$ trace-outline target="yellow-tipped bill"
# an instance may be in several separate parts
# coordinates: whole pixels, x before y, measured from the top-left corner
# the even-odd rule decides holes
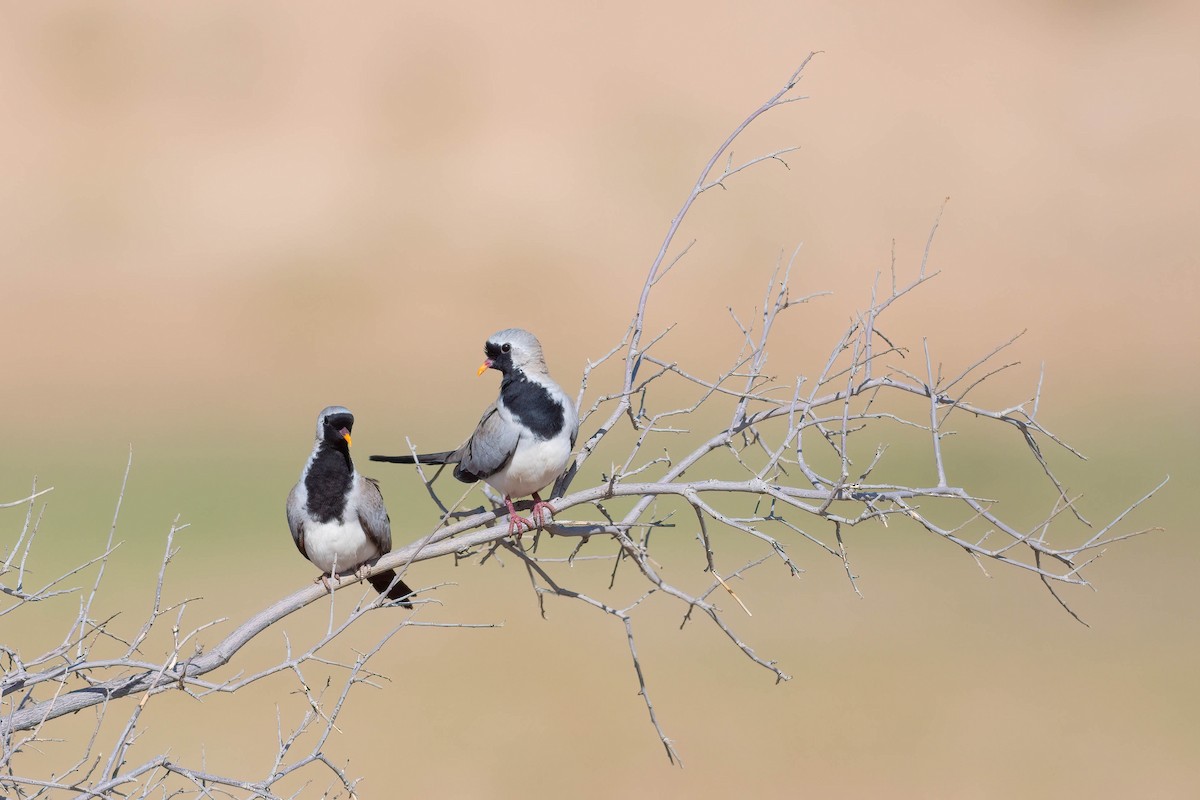
[[[347,433],[343,433],[343,437],[347,443],[348,446],[352,446],[351,434]]]
[[[485,371],[491,367],[492,363],[490,360],[485,360],[477,370],[477,376],[481,376]]]

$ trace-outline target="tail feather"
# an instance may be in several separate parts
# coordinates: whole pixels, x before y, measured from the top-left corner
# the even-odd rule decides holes
[[[377,455],[370,455],[368,460],[379,462],[410,464],[416,464],[419,460],[420,464],[437,465],[453,463],[457,460],[455,450],[443,452],[413,455],[399,455],[395,456]]]
[[[382,594],[386,593],[389,600],[398,601],[400,606],[407,608],[413,607],[411,603],[404,600],[414,594],[410,587],[405,584],[403,580],[396,580],[396,573],[393,569],[369,576],[368,580],[374,589]]]

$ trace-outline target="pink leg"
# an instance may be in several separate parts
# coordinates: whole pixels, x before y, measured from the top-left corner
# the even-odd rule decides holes
[[[534,492],[532,496],[535,502],[531,510],[531,517],[536,523],[538,528],[543,528],[547,520],[546,511],[552,517],[556,511],[550,503],[542,500],[537,492]]]
[[[519,539],[523,532],[529,530],[533,530],[534,526],[531,521],[518,515],[514,505],[509,497],[505,496],[505,501],[509,514],[509,528],[508,535]]]
[[[333,592],[333,582],[337,581],[340,577],[338,573],[334,572],[329,574],[323,574],[313,581],[322,584],[327,591]],[[361,580],[366,576],[362,570],[369,569],[369,565],[365,563],[358,568],[355,574]],[[344,571],[341,576],[347,575]]]

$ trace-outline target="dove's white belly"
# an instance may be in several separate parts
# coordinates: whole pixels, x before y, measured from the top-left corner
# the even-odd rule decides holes
[[[379,555],[376,546],[365,533],[358,520],[356,517],[349,522],[334,521],[326,523],[309,523],[304,528],[305,552],[309,560],[325,573],[331,573],[335,566],[339,574],[350,573],[361,564]]]
[[[507,466],[485,480],[500,493],[514,499],[527,496],[543,488],[558,476],[564,469],[571,453],[570,440],[563,435],[550,440],[522,439]]]

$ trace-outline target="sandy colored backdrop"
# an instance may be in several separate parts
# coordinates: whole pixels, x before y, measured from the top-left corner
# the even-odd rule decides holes
[[[391,450],[408,435],[430,448],[456,445],[496,387],[473,376],[485,335],[514,323],[536,331],[564,385],[619,339],[666,227],[711,151],[815,49],[799,102],[774,112],[736,146],[739,157],[797,144],[801,149],[702,198],[680,236],[698,241],[651,311],[652,325],[678,324],[670,353],[707,370],[737,343],[724,306],[750,311],[779,255],[800,246],[797,289],[835,294],[801,310],[772,355],[780,373],[812,374],[891,256],[911,276],[945,197],[950,197],[931,255],[937,279],[898,314],[891,334],[915,346],[927,335],[936,359],[959,367],[1024,328],[1012,357],[1024,363],[994,397],[1018,402],[1046,363],[1045,420],[1093,459],[1064,467],[1100,519],[1171,473],[1169,489],[1131,524],[1167,526],[1167,534],[1112,549],[1091,575],[1102,592],[1073,594],[1093,628],[1077,626],[1026,576],[983,578],[970,560],[939,543],[862,537],[853,543],[866,599],[853,595],[837,562],[814,558],[802,582],[766,579],[748,591],[757,615],[740,632],[796,678],[779,687],[707,630],[678,631],[674,610],[649,615],[644,653],[658,708],[688,767],[669,768],[645,718],[620,629],[560,602],[544,622],[517,567],[429,564],[415,582],[452,581],[436,619],[504,623],[497,631],[405,631],[379,659],[391,682],[355,697],[328,751],[364,776],[360,797],[756,796],[913,797],[1188,796],[1198,792],[1197,583],[1200,555],[1186,503],[1197,475],[1195,405],[1200,233],[1200,10],[1192,3],[751,3],[724,5],[612,3],[586,10],[540,1],[484,7],[374,2],[336,11],[308,3],[30,4],[0,11],[0,357],[5,379],[0,501],[22,497],[33,477],[52,486],[43,552],[50,562],[101,547],[130,443],[135,453],[108,610],[137,616],[172,518],[191,523],[173,573],[175,597],[204,596],[192,613],[238,621],[313,577],[288,540],[282,502],[308,451],[314,412],[332,402],[356,410],[355,452]],[[229,699],[166,702],[139,746],[234,768],[271,750],[276,706],[301,714],[284,683],[234,710]],[[408,473],[380,468],[399,542],[416,538],[436,520]],[[985,439],[968,466],[1003,485],[1014,462]],[[317,610],[288,624],[297,637],[323,625]],[[35,635],[31,622],[0,628],[0,643]],[[16,534],[21,515],[0,516],[0,544]]]

